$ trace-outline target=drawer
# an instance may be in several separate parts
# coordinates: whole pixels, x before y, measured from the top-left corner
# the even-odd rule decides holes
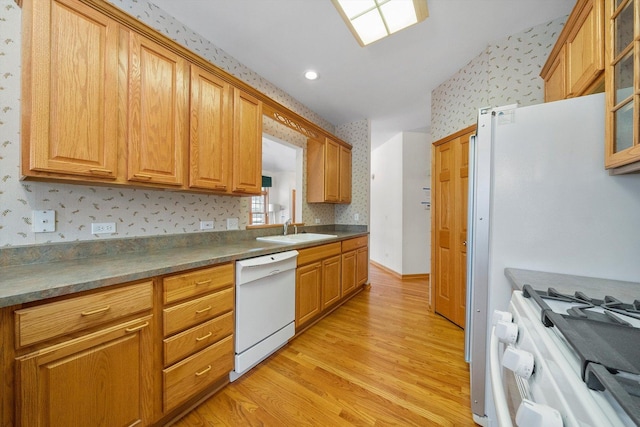
[[[226,312],[233,310],[234,304],[234,289],[231,288],[181,303],[172,307],[166,308],[163,311],[164,332],[165,336],[181,331],[203,322]]]
[[[164,340],[164,360],[165,366],[169,365],[206,347],[233,333],[234,327],[234,321],[233,312],[229,312],[211,320],[173,336]]]
[[[303,265],[323,259],[337,255],[341,253],[341,242],[336,242],[330,244],[322,245],[304,249],[299,249],[298,251],[299,253],[297,261],[297,266]]]
[[[145,282],[91,294],[45,304],[15,311],[16,335],[16,347],[22,347],[67,334],[89,328],[132,314],[151,309],[152,305],[153,281]]]
[[[368,245],[368,236],[361,236],[359,237],[342,241],[342,252],[347,252],[358,248],[363,247]]]
[[[164,410],[167,411],[178,405],[213,383],[228,375],[234,366],[234,357],[233,336],[229,336],[186,359],[168,368],[163,371],[164,398]]]
[[[170,276],[163,278],[163,291],[164,303],[167,304],[232,286],[234,283],[234,268],[232,263],[207,268],[182,274]]]

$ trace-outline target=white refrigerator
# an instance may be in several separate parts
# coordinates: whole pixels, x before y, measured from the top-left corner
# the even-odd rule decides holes
[[[604,169],[604,94],[597,94],[572,99],[520,108],[513,106],[479,110],[477,135],[470,144],[467,287],[467,319],[465,355],[470,364],[471,382],[471,406],[475,421],[484,425],[496,425],[488,375],[487,356],[491,314],[494,309],[507,310],[512,289],[504,274],[504,268],[516,268],[638,282],[640,278],[640,174],[612,176]]]

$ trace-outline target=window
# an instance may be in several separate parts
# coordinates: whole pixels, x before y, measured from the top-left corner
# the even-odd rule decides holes
[[[249,218],[249,225],[262,225],[269,224],[268,208],[269,190],[267,187],[262,187],[262,194],[259,196],[253,196],[251,199],[251,208]]]

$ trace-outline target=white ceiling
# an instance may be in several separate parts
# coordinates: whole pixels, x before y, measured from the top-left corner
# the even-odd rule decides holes
[[[171,15],[335,125],[339,125],[367,118],[371,120],[373,148],[402,131],[428,131],[430,124],[430,92],[482,52],[488,44],[531,27],[569,14],[576,0],[428,0],[429,18],[423,22],[364,48],[360,47],[329,0],[150,0]],[[302,74],[311,67],[321,74],[317,81],[306,81]]]

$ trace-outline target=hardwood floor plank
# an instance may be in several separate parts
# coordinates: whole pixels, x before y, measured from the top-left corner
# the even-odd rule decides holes
[[[371,288],[359,294],[245,375],[219,392],[174,425],[181,427],[227,426],[474,426],[471,416],[469,397],[469,369],[463,358],[464,333],[460,328],[430,311],[427,281],[419,278],[402,279],[372,266],[370,273]]]

